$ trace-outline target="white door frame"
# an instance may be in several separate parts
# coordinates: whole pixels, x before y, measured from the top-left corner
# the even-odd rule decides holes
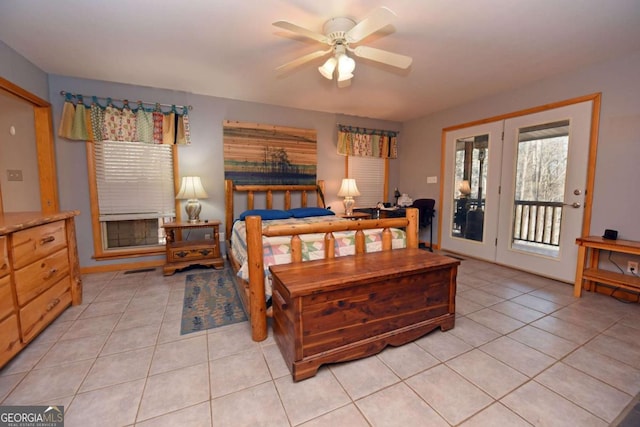
[[[446,152],[447,134],[451,132],[492,122],[503,121],[512,118],[536,113],[582,102],[592,101],[591,122],[587,171],[586,188],[584,199],[584,210],[582,226],[582,236],[588,236],[590,231],[593,200],[593,191],[595,179],[595,170],[598,140],[599,120],[601,101],[601,92],[552,103],[510,113],[444,128],[441,134],[441,164],[439,204],[442,208],[438,210],[438,243],[437,247],[441,247],[442,238],[444,233],[449,231],[450,222],[443,213],[448,205],[451,210],[451,202],[445,189],[445,179],[448,169]]]

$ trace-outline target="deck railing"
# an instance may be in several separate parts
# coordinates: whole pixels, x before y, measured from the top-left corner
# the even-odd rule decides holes
[[[563,202],[551,202],[529,201],[515,200],[514,210],[513,237],[514,242],[517,241],[536,243],[558,247],[559,243],[563,206]]]
[[[563,202],[549,202],[514,200],[513,231],[513,242],[532,244],[554,247],[559,247],[560,236],[563,208]],[[468,212],[474,210],[484,210],[484,201],[471,200],[465,200],[462,206],[458,200],[455,201],[457,207],[454,217],[454,222],[452,233],[453,237],[463,237],[468,239],[481,240],[482,236],[483,220],[478,224],[468,222]]]

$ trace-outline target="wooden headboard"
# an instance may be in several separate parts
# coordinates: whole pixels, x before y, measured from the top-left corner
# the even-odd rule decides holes
[[[291,198],[292,194],[300,194],[300,207],[307,207],[309,195],[316,197],[316,206],[324,207],[324,181],[319,179],[316,185],[235,185],[232,180],[225,180],[225,240],[230,240],[232,229],[234,219],[239,216],[240,212],[236,215],[234,211],[234,192],[241,192],[247,193],[247,209],[254,209],[255,197],[258,194],[264,194],[266,198],[266,209],[274,209],[273,204],[273,197],[274,193],[283,193],[284,197],[284,206],[276,208],[286,210],[291,209]]]

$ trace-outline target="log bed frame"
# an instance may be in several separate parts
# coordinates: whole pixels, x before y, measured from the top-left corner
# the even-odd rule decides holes
[[[284,236],[291,235],[291,251],[292,263],[302,262],[301,240],[300,235],[316,233],[325,233],[325,258],[335,258],[335,252],[333,231],[356,231],[356,253],[365,253],[366,249],[364,230],[382,228],[382,250],[392,250],[392,234],[389,228],[406,228],[406,248],[418,248],[418,209],[406,208],[406,217],[402,218],[373,219],[353,221],[331,221],[313,224],[274,225],[263,228],[260,216],[246,216],[247,250],[249,269],[249,282],[236,277],[238,290],[250,320],[253,341],[261,341],[267,338],[267,316],[269,316],[266,305],[262,237]],[[273,193],[284,193],[284,210],[291,209],[291,194],[300,193],[300,207],[307,207],[308,195],[315,193],[317,198],[317,206],[323,206],[324,181],[320,180],[317,185],[236,185],[230,180],[225,180],[225,241],[227,257],[236,274],[240,266],[231,253],[230,241],[234,219],[240,214],[234,215],[234,193],[245,193],[247,197],[247,209],[254,209],[255,195],[264,193],[266,197],[266,209],[273,209]]]

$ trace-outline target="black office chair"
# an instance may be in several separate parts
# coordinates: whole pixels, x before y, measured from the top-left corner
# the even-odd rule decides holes
[[[433,253],[433,231],[432,229],[433,219],[435,215],[435,208],[434,210],[435,203],[435,199],[417,199],[413,202],[412,207],[419,209],[419,228],[429,227],[430,234],[429,249]]]

